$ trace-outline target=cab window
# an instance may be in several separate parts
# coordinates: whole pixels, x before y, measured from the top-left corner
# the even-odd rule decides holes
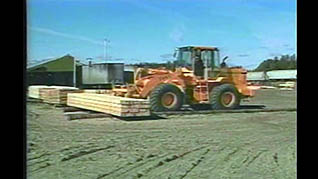
[[[204,65],[204,66],[211,67],[212,57],[212,51],[209,51],[205,50],[201,52],[201,57],[203,61]]]

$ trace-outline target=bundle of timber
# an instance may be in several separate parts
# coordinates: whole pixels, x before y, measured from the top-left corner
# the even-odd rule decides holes
[[[84,93],[88,93],[99,94],[111,94],[112,92],[112,90],[100,89],[87,89],[83,90]]]
[[[294,82],[287,82],[279,84],[279,87],[283,89],[288,88],[290,88],[290,90],[294,89],[296,85],[296,83]]]
[[[67,94],[70,93],[80,93],[83,91],[76,89],[78,88],[65,88],[60,87],[52,89],[47,89],[41,90],[42,94],[41,93],[43,101],[44,102],[52,104],[66,104],[67,102]]]
[[[127,117],[146,116],[150,116],[150,108],[149,101],[145,99],[124,98],[124,97],[113,96],[106,94],[101,94],[81,93],[69,93],[67,99],[67,105],[70,106],[99,112],[106,113],[121,117]]]
[[[28,89],[28,95],[30,98],[41,99],[42,99],[43,90],[49,89],[53,89],[52,87],[44,85],[32,85],[34,86],[29,86]]]
[[[272,86],[260,86],[260,89],[276,89],[276,87]]]

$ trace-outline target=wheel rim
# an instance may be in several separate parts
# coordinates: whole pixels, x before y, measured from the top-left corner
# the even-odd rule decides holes
[[[235,100],[235,95],[231,92],[226,92],[224,93],[223,93],[221,97],[221,101],[222,105],[226,107],[230,107],[234,104]]]
[[[174,107],[174,106],[177,102],[177,98],[176,94],[172,93],[173,92],[168,92],[164,94],[163,95],[161,99],[161,102],[164,107],[166,108],[170,108]]]

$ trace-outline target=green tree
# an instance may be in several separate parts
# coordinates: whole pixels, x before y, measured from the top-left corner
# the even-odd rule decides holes
[[[295,69],[297,69],[297,61],[296,56],[295,54],[291,55],[291,56],[287,54],[288,55],[283,55],[279,57],[275,56],[274,59],[268,59],[262,62],[254,71],[263,71],[278,70]]]

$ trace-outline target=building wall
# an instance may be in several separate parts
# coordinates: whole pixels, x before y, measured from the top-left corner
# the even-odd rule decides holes
[[[73,72],[29,72],[31,73],[27,73],[27,84],[28,86],[33,85],[56,85],[69,86],[73,86]]]
[[[123,84],[124,82],[124,64],[122,63],[112,63],[108,64],[108,81],[111,82]]]

